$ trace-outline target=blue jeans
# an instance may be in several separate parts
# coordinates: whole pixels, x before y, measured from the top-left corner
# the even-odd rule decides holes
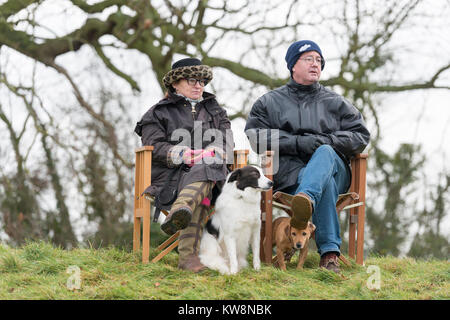
[[[336,208],[336,202],[340,193],[345,193],[349,184],[350,176],[345,163],[336,153],[330,145],[321,145],[314,153],[307,165],[301,169],[298,176],[297,185],[291,187],[286,191],[291,194],[295,194],[302,192],[308,195],[313,202],[314,210],[312,216],[312,222],[316,225],[315,236],[315,241],[320,255],[330,252],[335,252],[340,255],[341,236],[340,235],[340,226]]]

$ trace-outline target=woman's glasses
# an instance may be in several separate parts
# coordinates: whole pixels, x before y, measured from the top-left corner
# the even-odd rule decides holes
[[[197,82],[199,83],[201,87],[204,87],[208,82],[208,80],[206,79],[199,79],[191,78],[187,78],[186,80],[189,85],[191,86],[195,86]]]

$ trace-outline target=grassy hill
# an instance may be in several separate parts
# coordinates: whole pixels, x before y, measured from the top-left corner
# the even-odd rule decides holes
[[[0,299],[172,299],[263,299],[286,300],[301,299],[450,299],[450,262],[437,260],[425,261],[408,258],[382,257],[370,257],[365,262],[365,266],[353,265],[349,267],[342,265],[342,275],[317,268],[319,257],[317,253],[310,252],[303,270],[295,270],[296,256],[288,267],[287,273],[265,265],[258,273],[249,268],[234,276],[228,275],[223,276],[216,272],[210,270],[195,274],[177,269],[178,254],[173,252],[156,264],[140,264],[140,254],[120,250],[115,248],[61,250],[47,243],[32,242],[20,248],[11,248],[0,244]],[[380,271],[380,289],[369,289],[368,284],[374,274],[371,265]],[[75,282],[78,270],[80,282]],[[151,257],[157,254],[153,251]]]

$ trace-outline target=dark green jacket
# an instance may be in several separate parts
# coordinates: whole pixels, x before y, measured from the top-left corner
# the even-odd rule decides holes
[[[213,94],[204,92],[202,101],[197,103],[195,115],[193,115],[191,103],[181,96],[171,93],[147,111],[136,125],[135,131],[141,138],[143,145],[150,145],[154,147],[152,155],[152,170],[151,174],[152,184],[145,192],[154,195],[167,180],[171,171],[176,170],[179,165],[175,164],[171,161],[171,152],[175,151],[179,152],[179,148],[188,147],[192,149],[215,147],[223,150],[223,156],[228,155],[228,162],[232,163],[234,142],[231,132],[231,125],[226,112],[217,102]],[[185,186],[193,182],[204,181],[223,182],[226,178],[228,171],[225,161],[221,164],[201,164],[195,165],[187,171],[182,170],[179,176],[175,175],[172,179],[178,184],[178,193]],[[190,146],[186,139],[182,140],[171,135],[178,129],[183,129],[190,134]],[[217,129],[222,133],[222,137],[215,137],[209,141],[209,135],[204,133],[209,129]],[[194,120],[196,125],[196,137],[194,137]]]

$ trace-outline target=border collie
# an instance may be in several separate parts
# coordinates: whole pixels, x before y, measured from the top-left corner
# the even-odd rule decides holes
[[[271,180],[265,177],[261,169],[255,166],[246,166],[232,172],[228,175],[224,186],[215,204],[215,212],[208,222],[201,240],[199,256],[201,263],[211,269],[216,270],[223,274],[235,274],[240,270],[248,265],[246,258],[251,244],[253,256],[253,266],[255,270],[260,270],[260,259],[259,255],[260,241],[261,215],[260,207],[261,191],[268,190],[274,185]]]

